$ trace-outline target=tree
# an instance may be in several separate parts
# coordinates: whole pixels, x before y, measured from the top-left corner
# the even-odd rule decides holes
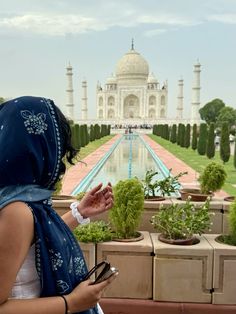
[[[236,170],[236,139],[235,137],[234,148],[234,159],[233,164],[234,162],[234,167]]]
[[[231,127],[236,124],[236,110],[234,108],[227,106],[221,109],[219,114],[217,118],[217,126],[221,127],[225,121],[226,122],[227,122],[229,126],[230,127]]]
[[[208,135],[206,151],[206,154],[209,159],[213,158],[215,155],[215,141],[214,143],[215,137],[215,132],[214,134],[215,129],[215,125],[212,121],[210,124]]]
[[[192,135],[192,139],[191,146],[193,150],[196,150],[197,148],[197,124],[194,124],[193,126]]]
[[[90,126],[90,142],[94,141],[95,139],[94,129],[94,125],[92,123]]]
[[[222,125],[221,132],[220,149],[220,156],[223,162],[224,163],[228,162],[230,157],[230,150],[229,133],[229,126],[227,122],[224,122]]]
[[[180,145],[181,139],[181,123],[178,124],[177,135],[177,145]]]
[[[207,134],[207,124],[203,123],[201,123],[200,126],[199,136],[199,140],[198,143],[197,148],[199,155],[205,155],[206,151]]]
[[[181,147],[185,147],[185,125],[183,124],[181,124],[180,140],[180,145]]]
[[[177,138],[176,134],[177,128],[176,124],[173,124],[172,128],[171,129],[171,135],[170,140],[172,143],[176,143],[176,136]]]
[[[200,115],[202,120],[205,120],[207,124],[210,124],[212,122],[216,122],[221,109],[224,107],[225,107],[225,103],[220,99],[217,98],[209,102],[199,110]]]
[[[190,124],[187,124],[185,131],[184,145],[187,149],[190,145],[190,132],[191,128]]]

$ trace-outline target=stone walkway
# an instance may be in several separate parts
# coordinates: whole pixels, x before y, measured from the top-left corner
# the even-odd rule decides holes
[[[70,195],[83,178],[88,174],[97,163],[111,147],[122,134],[118,134],[112,138],[112,139],[82,160],[84,163],[79,162],[75,165],[70,167],[67,171],[63,179],[62,186],[62,190],[61,194]],[[198,187],[199,185],[197,179],[200,176],[197,172],[187,165],[154,141],[144,134],[141,135],[144,139],[150,146],[157,155],[162,161],[168,169],[172,169],[171,174],[176,175],[180,172],[188,171],[188,174],[183,176],[179,180],[182,186],[187,187]],[[229,195],[223,191],[215,192],[215,197],[221,198]]]

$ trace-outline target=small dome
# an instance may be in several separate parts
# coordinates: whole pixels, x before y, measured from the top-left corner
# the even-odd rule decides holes
[[[116,84],[117,82],[116,78],[112,73],[111,77],[107,78],[106,83],[107,84]]]
[[[152,84],[156,83],[154,84],[158,83],[158,82],[154,74],[153,73],[149,74],[147,83],[148,82],[149,83],[154,83]]]
[[[133,49],[132,49],[124,55],[119,61],[116,68],[116,73],[117,79],[121,79],[138,78],[147,79],[149,72],[149,67],[147,61],[137,52]]]

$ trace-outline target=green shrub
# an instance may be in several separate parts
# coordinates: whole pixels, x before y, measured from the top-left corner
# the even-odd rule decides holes
[[[229,234],[225,235],[221,235],[219,238],[220,241],[226,244],[232,245],[236,246],[236,199],[231,203],[229,213],[228,219],[229,225]]]
[[[200,124],[199,138],[197,148],[197,152],[198,150],[199,155],[205,155],[206,151],[207,135],[207,124],[203,123]]]
[[[131,179],[121,180],[115,185],[113,189],[114,195],[114,205],[111,209],[109,213],[109,217],[117,237],[120,238],[126,238],[126,239],[135,237],[137,234],[137,229],[140,222],[141,217],[144,206],[144,192],[142,184],[136,177]]]
[[[214,134],[215,129],[215,125],[212,121],[212,123],[210,123],[208,135],[206,151],[206,154],[209,159],[213,158],[215,155],[215,132]]]
[[[208,228],[209,230],[210,224],[209,201],[208,199],[204,204],[197,208],[195,208],[194,204],[190,202],[189,198],[184,204],[179,204],[175,203],[165,208],[161,208],[157,214],[152,217],[151,223],[154,227],[156,231],[162,233],[165,238],[173,240],[184,239],[190,239],[195,233],[200,235]]]
[[[229,127],[227,122],[224,122],[222,125],[221,133],[220,148],[220,156],[222,160],[224,163],[229,161],[230,155],[230,150],[229,133]]]
[[[226,178],[227,175],[225,170],[223,166],[222,165],[215,162],[210,162],[205,168],[199,179],[200,183],[201,191],[202,193],[207,194],[211,192],[214,192],[218,190],[224,185]]]
[[[192,137],[191,146],[193,150],[196,150],[197,148],[197,125],[195,124],[194,123],[192,133]]]
[[[103,221],[95,221],[93,222],[88,223],[90,224],[83,225],[79,225],[79,226],[75,228],[73,232],[77,240],[82,242],[89,243],[89,242],[96,243],[108,241],[111,241],[113,237],[113,233],[109,225]]]

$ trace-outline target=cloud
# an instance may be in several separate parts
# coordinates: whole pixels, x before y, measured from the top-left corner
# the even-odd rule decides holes
[[[159,28],[161,29],[155,29],[149,30],[145,32],[144,31],[144,36],[147,37],[153,37],[164,33],[167,32],[167,29],[163,29]]]
[[[214,14],[216,15],[211,15],[206,18],[210,21],[213,21],[220,22],[228,24],[236,24],[236,14]]]
[[[109,15],[101,16],[97,15],[92,16],[72,14],[33,14],[29,14],[0,18],[0,25],[1,33],[8,31],[39,34],[51,36],[63,36],[67,34],[79,34],[91,31],[103,31],[113,27],[136,27],[140,25],[153,25],[182,26],[190,26],[198,24],[200,22],[178,16],[165,14],[153,15],[139,14],[132,10],[124,10],[121,15]],[[154,31],[147,32],[147,36],[157,34],[164,31],[152,30]]]

